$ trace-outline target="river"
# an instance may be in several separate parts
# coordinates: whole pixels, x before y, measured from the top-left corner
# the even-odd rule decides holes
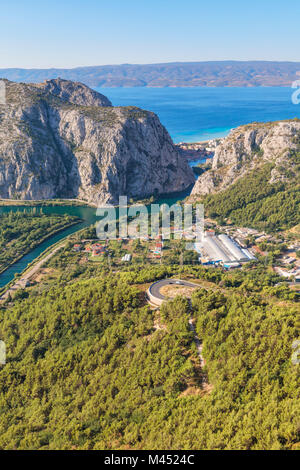
[[[15,274],[23,272],[29,264],[33,262],[41,253],[54,244],[66,237],[84,228],[96,223],[96,221],[100,219],[96,215],[96,209],[88,206],[78,206],[59,205],[55,206],[43,206],[42,209],[44,214],[66,214],[76,216],[81,218],[82,222],[66,229],[50,237],[35,248],[11,266],[0,275],[0,288],[4,287],[7,284],[14,278]],[[172,205],[178,201],[183,199],[190,194],[191,188],[190,188],[182,192],[174,193],[171,195],[161,197],[156,203]],[[0,215],[7,212],[22,210],[31,210],[35,207],[38,208],[42,207],[33,205],[31,206],[0,206]]]
[[[266,121],[292,118],[299,115],[299,109],[291,101],[291,90],[286,88],[169,88],[128,88],[97,89],[109,97],[115,105],[121,106],[134,105],[156,112],[167,129],[175,142],[195,142],[225,136],[232,127],[255,121]],[[49,238],[13,265],[0,275],[0,287],[4,286],[13,279],[14,275],[21,272],[46,249],[58,241],[75,232],[96,222],[96,209],[85,206],[46,206],[42,208],[45,214],[55,213],[79,216],[83,221]],[[163,197],[157,202],[171,205],[189,195],[190,190],[167,197]],[[0,207],[0,215],[4,212],[28,209],[36,206],[10,206]],[[189,162],[190,166],[195,166],[204,161],[200,160]]]

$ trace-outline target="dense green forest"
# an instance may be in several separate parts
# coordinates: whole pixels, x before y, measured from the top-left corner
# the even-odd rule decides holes
[[[51,234],[79,221],[77,217],[66,215],[44,215],[42,210],[33,209],[29,211],[24,209],[24,211],[2,213],[0,217],[0,273],[9,265],[25,254],[29,252]]]
[[[287,179],[270,185],[271,172],[274,167],[273,164],[267,164],[241,178],[235,183],[227,189],[216,194],[206,196],[203,201],[209,217],[217,219],[221,222],[228,219],[233,223],[240,226],[246,226],[273,232],[274,231],[287,229],[300,223],[300,188],[299,184],[300,166],[300,154],[296,154],[292,157],[294,161],[294,172],[289,171],[285,176]],[[284,169],[281,170],[284,175]]]
[[[48,263],[57,276],[29,289],[29,297],[3,305],[0,311],[0,338],[5,340],[7,347],[7,364],[0,369],[0,449],[299,449],[299,366],[291,363],[292,343],[300,335],[296,322],[299,311],[298,295],[285,286],[276,286],[279,278],[260,264],[231,273],[197,266],[154,266],[143,269],[139,266],[126,266],[113,274],[108,267],[93,264],[79,265],[67,246]],[[145,304],[144,291],[151,281],[173,275],[191,277],[209,285],[194,292],[191,304],[181,297],[164,304],[159,314]],[[197,333],[204,346],[205,369],[201,371],[193,334],[187,322],[192,316],[195,322]],[[203,388],[201,382],[204,374],[209,384]]]

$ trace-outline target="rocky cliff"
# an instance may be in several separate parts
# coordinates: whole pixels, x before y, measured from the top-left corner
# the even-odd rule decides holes
[[[101,94],[91,89],[83,84],[78,82],[74,82],[57,78],[59,79],[53,80],[46,80],[45,82],[35,85],[39,89],[54,96],[59,97],[62,101],[82,106],[102,106],[107,107],[112,105],[108,98]]]
[[[47,81],[39,85],[16,83],[6,81],[6,105],[0,105],[0,197],[15,199],[79,198],[92,203],[117,202],[120,194],[138,198],[154,194],[168,193],[185,189],[195,180],[185,159],[180,156],[169,135],[155,114],[133,107],[112,107],[110,101],[102,95],[79,83],[57,79]]]
[[[223,139],[221,143],[216,149],[212,164],[212,169],[206,172],[198,178],[192,192],[192,196],[203,195],[220,191],[227,188],[237,180],[251,171],[259,167],[266,162],[271,162],[274,164],[269,183],[276,183],[280,181],[286,181],[299,175],[299,170],[293,158],[293,154],[300,149],[300,120],[285,121],[266,123],[255,123],[240,127],[231,131],[228,137]]]

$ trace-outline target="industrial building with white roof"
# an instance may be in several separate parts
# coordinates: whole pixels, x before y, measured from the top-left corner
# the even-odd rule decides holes
[[[205,234],[201,244],[196,243],[196,250],[201,254],[200,259],[203,264],[221,264],[225,267],[229,268],[234,267],[238,267],[242,263],[248,262],[256,259],[250,252],[249,250],[241,248],[239,245],[228,236],[224,234],[219,235],[215,235],[215,231],[205,232]]]

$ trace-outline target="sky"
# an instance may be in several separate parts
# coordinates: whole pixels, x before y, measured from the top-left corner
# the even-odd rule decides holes
[[[300,61],[300,30],[299,26],[300,8],[300,0],[253,0],[246,2],[239,0],[81,0],[0,0],[0,68],[18,67],[23,68],[71,68],[79,66],[132,63],[136,64],[185,61],[228,60],[277,60]]]

